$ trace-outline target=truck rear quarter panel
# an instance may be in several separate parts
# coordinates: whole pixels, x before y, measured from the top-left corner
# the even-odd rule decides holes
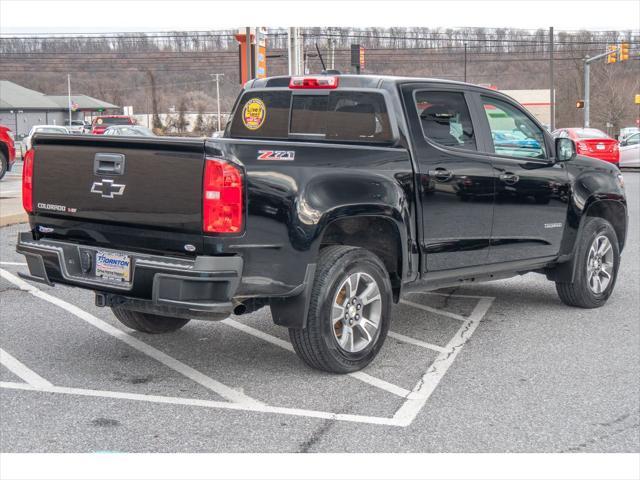
[[[307,266],[316,264],[323,233],[331,222],[340,218],[372,215],[386,218],[396,226],[405,246],[415,239],[415,199],[412,168],[408,151],[401,148],[375,147],[312,143],[218,139],[207,142],[206,151],[208,156],[225,158],[243,165],[246,181],[245,233],[240,237],[206,237],[205,242],[214,253],[238,253],[244,256],[243,280],[238,292],[238,296],[285,296],[297,293],[304,282]],[[264,150],[293,152],[293,160],[258,160]]]

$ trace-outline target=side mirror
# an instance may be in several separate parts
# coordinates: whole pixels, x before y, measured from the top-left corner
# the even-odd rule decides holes
[[[627,146],[628,144],[626,138],[625,140],[621,140],[619,143],[619,146]]]
[[[561,162],[569,161],[574,159],[576,155],[576,151],[574,142],[570,139],[565,137],[555,138],[555,151],[556,161]]]

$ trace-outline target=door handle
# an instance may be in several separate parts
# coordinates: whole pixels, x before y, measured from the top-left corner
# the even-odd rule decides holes
[[[431,171],[429,171],[429,175],[433,177],[438,181],[442,182],[450,180],[453,176],[452,172],[444,168],[440,167],[437,168]]]
[[[499,176],[500,180],[507,184],[512,185],[518,182],[519,180],[519,176],[510,172],[505,172],[507,173],[504,173]]]
[[[125,160],[125,156],[121,154],[103,153],[96,153],[94,159],[94,173],[98,175],[122,175],[124,172]]]

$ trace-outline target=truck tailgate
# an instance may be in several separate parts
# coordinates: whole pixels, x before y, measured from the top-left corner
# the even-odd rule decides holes
[[[35,212],[41,216],[61,217],[189,233],[197,233],[202,231],[202,177],[204,162],[204,141],[199,139],[186,139],[155,137],[108,137],[89,135],[41,136],[34,139],[34,171],[33,204]]]

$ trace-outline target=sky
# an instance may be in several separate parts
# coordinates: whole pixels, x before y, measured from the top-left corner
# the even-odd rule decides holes
[[[358,27],[421,26],[450,28],[461,27],[501,27],[534,29],[554,26],[556,30],[640,30],[640,0],[448,0],[398,0],[394,1],[370,0],[153,0],[0,0],[0,34],[94,33],[138,31],[211,30],[249,25],[272,26],[351,26]]]

